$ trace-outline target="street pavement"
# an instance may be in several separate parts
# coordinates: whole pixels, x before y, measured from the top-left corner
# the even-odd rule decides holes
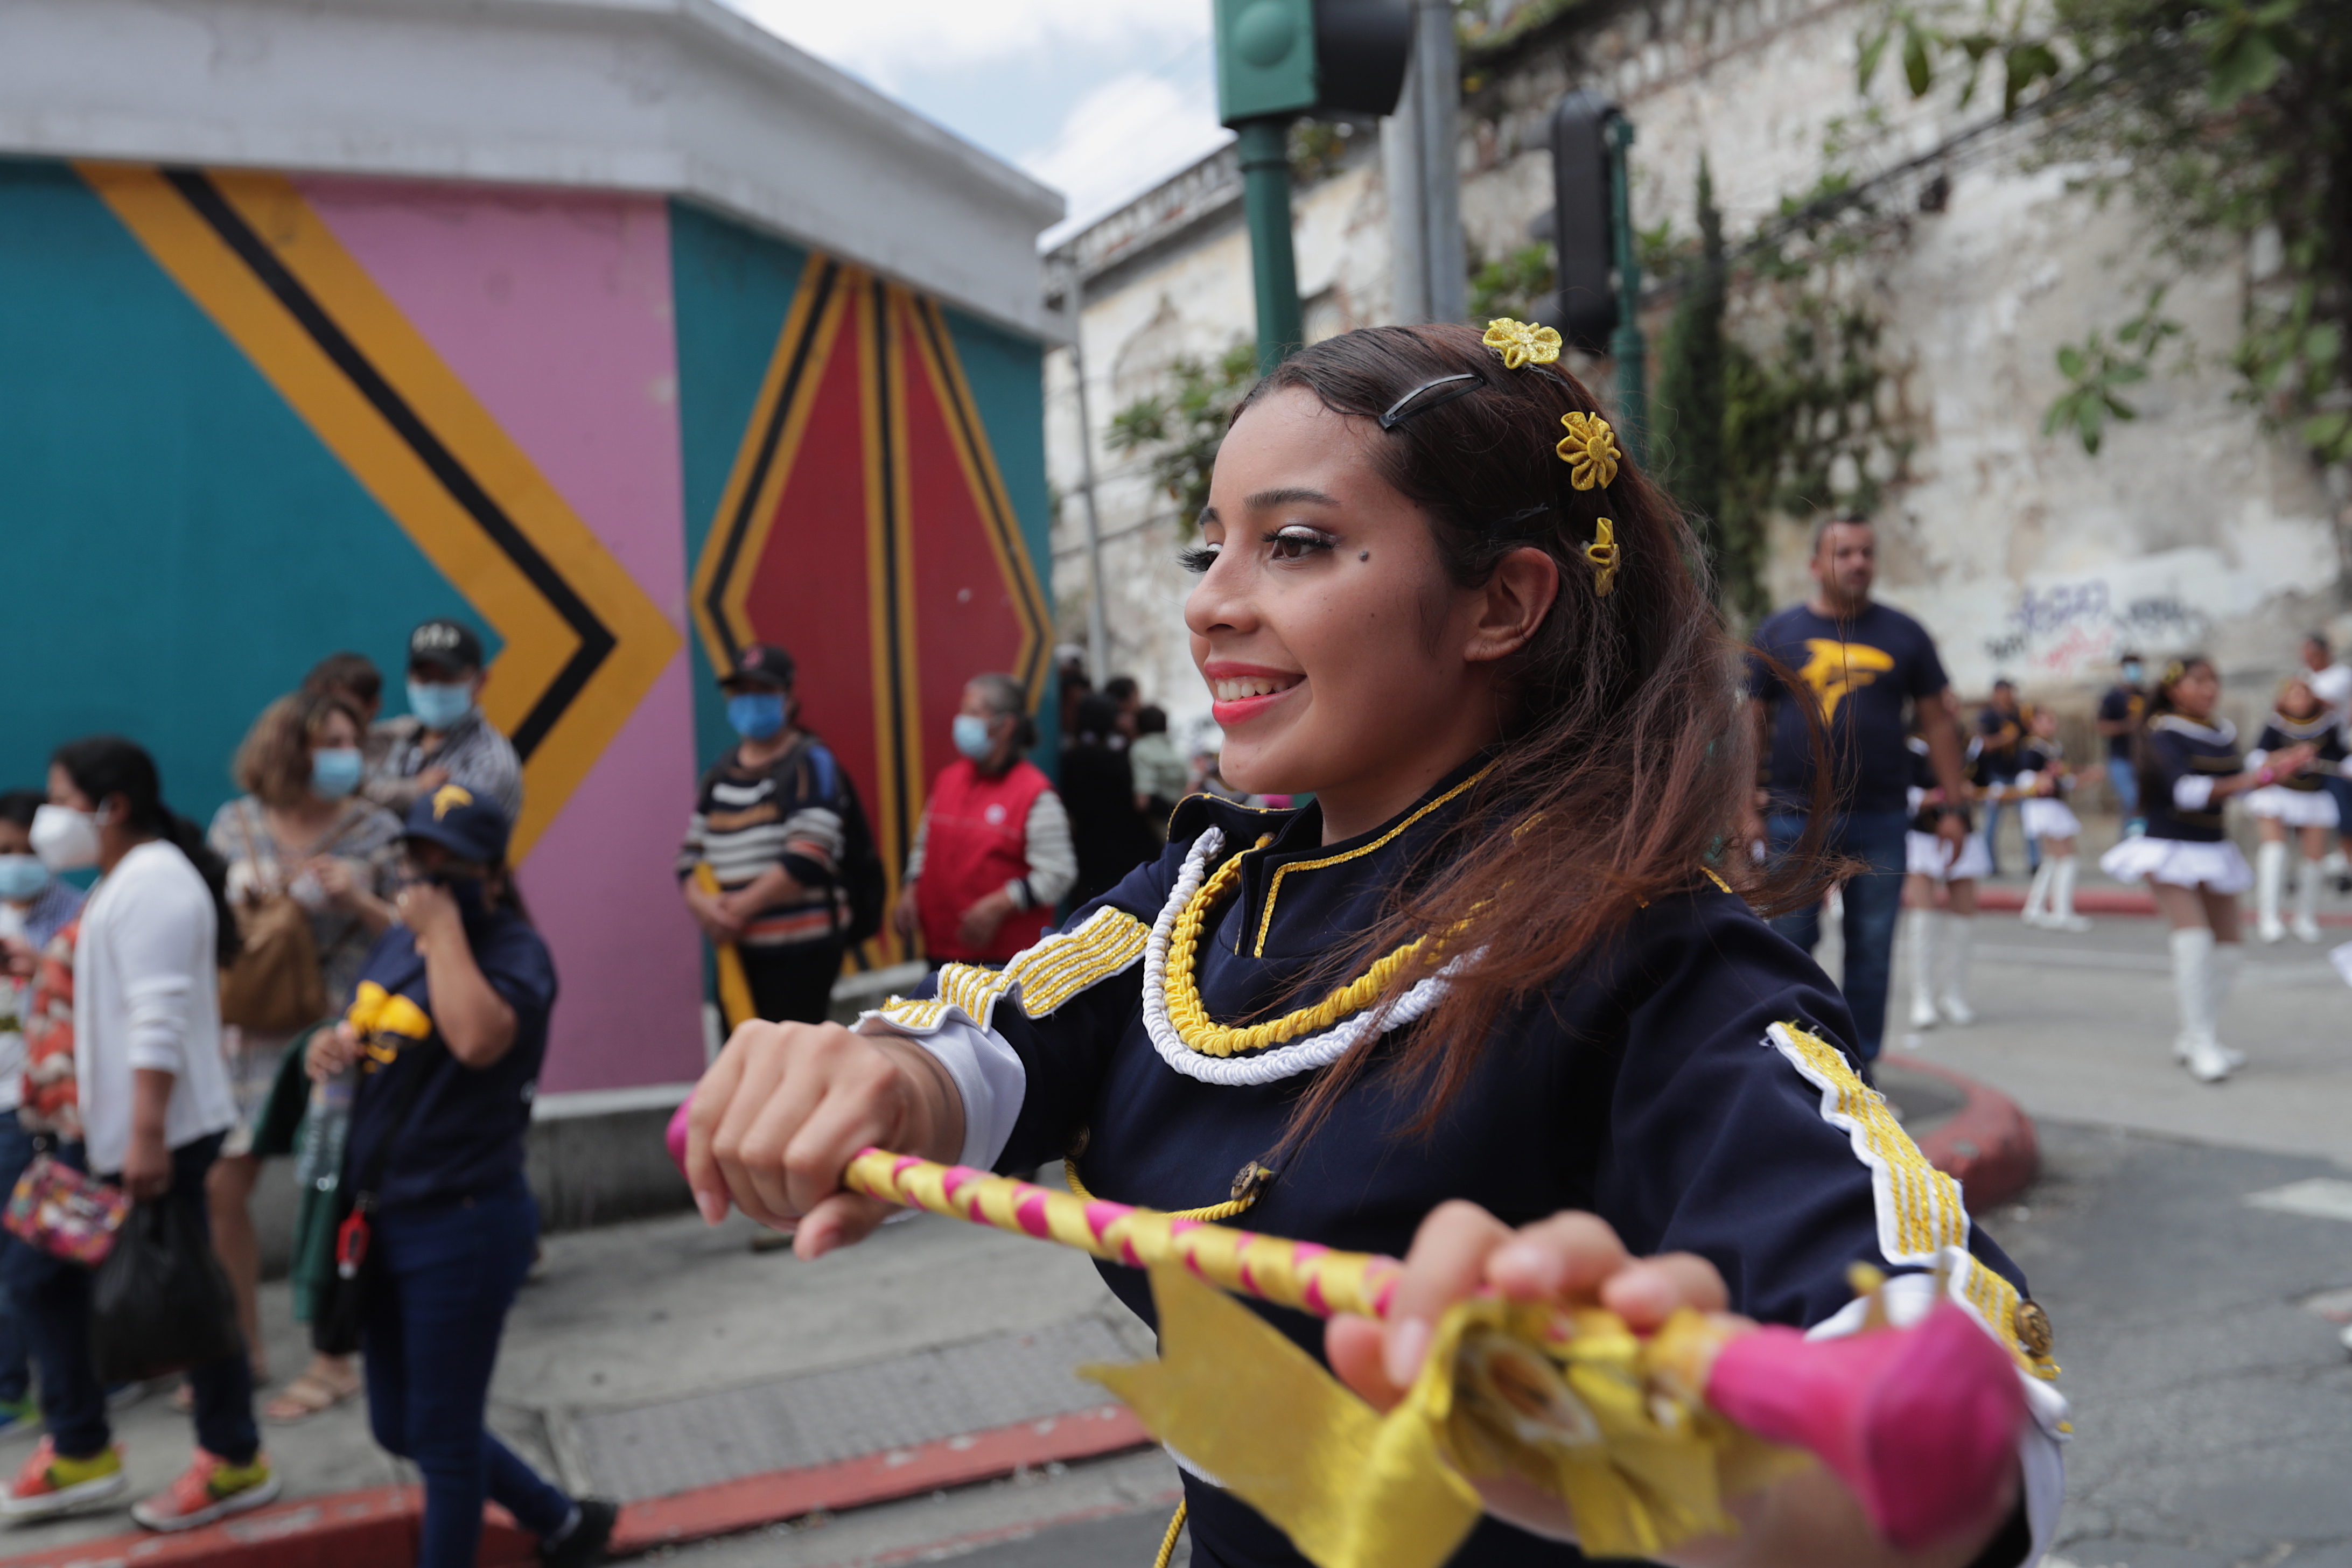
[[[2071,1568],[2352,1568],[2352,1362],[2336,1336],[2352,1309],[2352,998],[2315,946],[2256,949],[2224,1022],[2252,1062],[2224,1086],[2198,1086],[2174,1063],[2164,929],[2153,919],[2108,918],[2082,936],[2030,931],[2009,915],[1978,922],[1974,1026],[1890,1037],[1890,1053],[1954,1068],[2008,1093],[2037,1119],[2045,1168],[2038,1186],[1982,1221],[2020,1261],[2054,1322],[2076,1429],[2059,1558]],[[510,1321],[492,1402],[494,1425],[544,1468],[578,1486],[702,1466],[715,1481],[734,1473],[712,1411],[793,1378],[836,1391],[948,1348],[1009,1335],[1024,1343],[1150,1349],[1083,1258],[928,1215],[890,1226],[867,1245],[814,1265],[750,1249],[743,1221],[709,1230],[689,1215],[550,1237],[545,1279],[526,1289]],[[1176,1491],[1173,1466],[1150,1449],[1108,1458],[1035,1468],[1010,1478],[655,1552],[688,1568],[844,1568],[950,1558],[982,1568],[1149,1564]],[[268,1438],[294,1496],[414,1480],[370,1443],[356,1402]],[[157,1396],[121,1415],[139,1496],[163,1484],[187,1457],[188,1425]],[[128,1521],[118,1512],[0,1533],[0,1558],[118,1532]],[[282,1375],[299,1368],[303,1350],[279,1285],[263,1292],[272,1366]],[[810,1411],[793,1441],[822,1446],[856,1410]],[[634,1432],[646,1443],[704,1443],[616,1468],[614,1446]],[[30,1440],[0,1441],[0,1466],[18,1463]]]

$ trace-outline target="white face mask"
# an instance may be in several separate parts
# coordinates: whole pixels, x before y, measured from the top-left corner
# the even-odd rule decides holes
[[[28,834],[34,853],[55,873],[95,867],[100,858],[100,814],[45,803],[37,808]]]

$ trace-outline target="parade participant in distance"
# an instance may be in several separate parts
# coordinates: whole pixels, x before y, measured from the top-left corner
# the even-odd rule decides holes
[[[225,902],[226,870],[193,824],[164,807],[157,769],[146,751],[122,737],[96,736],[63,746],[51,758],[47,798],[30,832],[33,847],[54,871],[96,867],[101,877],[79,919],[72,976],[78,1142],[59,1142],[55,1158],[121,1185],[136,1200],[178,1203],[198,1236],[207,1233],[206,1176],[237,1116],[219,1040],[218,973],[237,952],[235,921]],[[0,1503],[0,1517],[28,1520],[86,1508],[128,1489],[90,1354],[91,1270],[27,1247],[12,1256],[11,1281],[33,1344],[48,1432]],[[190,1372],[198,1452],[173,1486],[133,1507],[133,1519],[149,1529],[188,1530],[268,1503],[281,1485],[258,1443],[247,1354],[243,1351]]]
[[[2327,710],[2340,733],[2352,724],[2352,667],[2334,656],[2328,637],[2316,631],[2307,634],[2301,643],[2301,657],[2312,690]],[[2352,891],[2352,874],[2347,874],[2344,846],[2352,837],[2352,779],[2339,773],[2323,774],[2323,787],[2336,803],[2338,815],[2338,838],[2326,856],[2326,871],[2336,878],[2338,892]]]
[[[2123,818],[2123,837],[2136,837],[2146,828],[2140,810],[2135,748],[2147,707],[2144,662],[2137,652],[2126,650],[2118,658],[2119,682],[2103,694],[2095,717],[2097,732],[2106,742],[2105,768]]]
[[[2004,806],[2011,801],[2011,788],[2021,764],[2019,752],[2025,735],[2025,716],[2020,705],[2014,683],[2001,678],[1993,683],[1987,705],[1978,714],[1974,779],[1987,801],[1983,831],[1987,856],[1998,876],[1998,834]],[[2029,838],[2026,846],[2031,868],[2038,868],[2038,854]]]
[[[1885,1025],[1894,937],[1907,858],[1906,799],[1916,764],[1906,748],[1906,707],[1921,719],[1938,797],[1936,831],[1958,854],[1968,835],[1963,748],[1952,726],[1930,721],[1948,685],[1932,639],[1917,621],[1870,597],[1875,576],[1875,531],[1865,518],[1839,518],[1818,527],[1811,566],[1817,586],[1813,599],[1772,616],[1755,631],[1754,647],[1790,675],[1779,674],[1760,658],[1748,661],[1748,685],[1769,750],[1761,800],[1771,848],[1786,856],[1815,827],[1826,834],[1826,848],[1869,868],[1843,881],[1843,990],[1864,1060],[1879,1055]],[[1810,952],[1821,937],[1819,907],[1808,905],[1775,920],[1776,930]],[[1828,731],[1832,816],[1816,808],[1814,716]]]
[[[411,633],[408,647],[407,694],[410,714],[380,726],[387,739],[382,773],[367,784],[368,796],[398,815],[446,783],[456,783],[479,797],[496,802],[511,820],[520,814],[522,796],[521,763],[512,743],[482,715],[478,703],[486,677],[481,640],[470,626],[438,617],[421,624]]]
[[[1000,963],[1028,948],[1051,927],[1054,911],[1078,873],[1069,816],[1050,781],[1024,754],[1037,741],[1022,684],[1009,675],[990,673],[968,681],[951,732],[958,757],[936,776],[906,868],[894,921],[902,936],[919,937],[930,962]],[[1080,705],[1108,700],[1089,695]]]
[[[450,784],[412,805],[403,826],[409,880],[396,898],[401,921],[371,952],[346,1021],[313,1037],[309,1068],[319,1081],[360,1066],[342,1180],[346,1193],[373,1192],[369,1243],[382,1267],[366,1302],[362,1345],[371,1427],[378,1444],[422,1470],[425,1492],[418,1568],[473,1568],[488,1496],[538,1538],[544,1563],[572,1568],[599,1561],[617,1513],[609,1502],[572,1499],[541,1478],[484,1426],[488,1394],[505,1316],[532,1259],[540,1219],[524,1172],[524,1140],[558,986],[550,954],[520,903],[506,860],[509,826],[499,807]]]
[[[859,1026],[739,1029],[693,1098],[688,1162],[698,1204],[714,1222],[732,1201],[816,1257],[871,1232],[886,1209],[839,1188],[842,1168],[865,1145],[1013,1172],[1070,1150],[1073,1184],[1113,1202],[1238,1216],[1251,1228],[1325,1246],[1410,1255],[1388,1325],[1263,1312],[1378,1405],[1412,1380],[1443,1309],[1488,1285],[1529,1300],[1604,1301],[1646,1330],[1679,1304],[1814,1325],[1847,1308],[1854,1259],[1913,1272],[1909,1289],[1990,1289],[1994,1332],[2010,1336],[2017,1271],[1968,1224],[1956,1185],[1929,1169],[1863,1083],[1847,1012],[1817,968],[1762,924],[1710,865],[1742,813],[1754,770],[1704,556],[1677,507],[1627,466],[1591,394],[1555,365],[1559,335],[1498,321],[1487,336],[1454,325],[1363,329],[1303,349],[1245,398],[1219,451],[1185,615],[1236,787],[1316,797],[1300,809],[1265,813],[1196,795],[1177,811],[1168,851],[1001,971],[958,964]],[[1742,1533],[1688,1544],[1710,1563],[1891,1563],[1829,1472],[1815,1469],[1739,1503]],[[1988,1486],[1976,1521],[1914,1563],[2019,1563],[2055,1521],[2059,1451],[2037,1428],[2024,1439],[2022,1492]],[[1197,1563],[1294,1568],[1305,1560],[1273,1527],[1205,1476],[1184,1477]],[[1454,1560],[1485,1567],[1579,1562],[1559,1506],[1487,1492],[1489,1513]],[[1769,905],[1815,894],[1819,835],[1754,885]],[[1144,1277],[1108,1266],[1110,1287],[1149,1318]],[[1895,1212],[1881,1185],[1895,1168],[1923,1207]],[[1853,1129],[1874,1114],[1868,1158]]]
[[[2315,753],[2311,745],[2289,745],[2273,753],[2255,770],[2242,767],[2233,724],[2213,712],[2221,689],[2210,660],[2196,654],[2169,664],[2159,679],[2139,744],[2141,800],[2148,821],[2145,836],[2122,841],[2102,857],[2101,868],[2120,882],[2146,880],[2171,927],[2170,952],[2180,1023],[2174,1052],[2200,1082],[2219,1082],[2246,1059],[2218,1038],[2218,1022],[2242,956],[2239,900],[2254,880],[2242,855],[2224,834],[2223,805],[2228,797],[2252,793],[2294,774]]]
[[[2021,915],[2024,924],[2074,932],[2090,931],[2091,922],[2075,912],[2074,900],[2079,865],[2078,851],[2082,825],[2068,803],[2074,782],[2074,772],[2064,761],[2054,711],[2038,707],[2027,714],[2028,735],[2019,752],[2020,770],[2011,783],[2021,805],[2021,823],[2028,842],[2040,847],[2042,856]]]
[[[1911,969],[1910,1024],[1915,1030],[1933,1029],[1939,1022],[1963,1027],[1976,1022],[1967,994],[1979,880],[1991,873],[1982,837],[1969,832],[1957,847],[1937,833],[1944,796],[1934,769],[1929,744],[1923,735],[1914,735],[1906,742],[1913,757],[1914,777],[1907,794],[1914,819],[1906,837],[1906,875],[1904,889]],[[1948,695],[1940,701],[1922,704],[1936,725],[1958,731],[1954,705]],[[1937,889],[1944,893],[1944,909],[1937,908]]]
[[[1168,732],[1168,714],[1157,705],[1145,705],[1136,714],[1137,737],[1128,754],[1133,774],[1138,810],[1142,813],[1155,837],[1164,841],[1165,824],[1178,801],[1187,793],[1188,773],[1186,763]]]
[[[826,1017],[843,958],[848,920],[840,874],[845,846],[848,780],[819,739],[799,728],[794,661],[783,647],[755,643],[746,646],[720,681],[738,743],[703,775],[677,864],[680,890],[689,911],[713,944],[734,943],[740,953],[756,1015],[770,1021],[819,1022]],[[697,869],[707,863],[718,889],[704,887]]]
[[[2290,929],[2301,942],[2317,942],[2321,934],[2315,919],[2317,897],[2329,840],[2340,826],[2336,803],[2324,785],[2341,777],[2347,749],[2341,726],[2315,693],[2308,677],[2298,674],[2283,682],[2277,705],[2247,759],[2249,767],[2263,769],[2272,754],[2297,745],[2313,748],[2313,762],[2248,795],[2248,809],[2256,819],[2262,840],[2257,852],[2258,935],[2266,944],[2280,942]],[[2299,840],[2302,852],[2291,928],[2280,920],[2291,833]]]

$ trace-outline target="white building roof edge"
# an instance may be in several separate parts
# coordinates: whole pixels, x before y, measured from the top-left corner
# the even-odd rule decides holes
[[[0,6],[0,153],[610,189],[678,195],[874,269],[1033,336],[1059,337],[1064,325],[1042,305],[1036,238],[1066,211],[1059,194],[710,0],[8,0]]]

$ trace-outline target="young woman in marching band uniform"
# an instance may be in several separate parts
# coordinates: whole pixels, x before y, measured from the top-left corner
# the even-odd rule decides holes
[[[2286,746],[2251,769],[2241,761],[2234,725],[2214,712],[2221,687],[2210,660],[2194,655],[2166,667],[2137,746],[2147,834],[2122,841],[2101,858],[2102,869],[2119,881],[2147,880],[2160,912],[2169,920],[2171,957],[2180,1023],[2175,1053],[2199,1081],[2219,1082],[2245,1062],[2243,1055],[2218,1039],[2218,1021],[2242,955],[2239,900],[2254,881],[2241,852],[2223,835],[2223,804],[2232,795],[2251,795],[2296,773],[2314,754],[2310,744]]]
[[[1644,1330],[1683,1303],[1839,1332],[1863,1321],[1846,1271],[1858,1259],[1901,1275],[1889,1289],[1917,1301],[1945,1291],[2013,1354],[2034,1411],[2014,1478],[1960,1535],[1908,1555],[1878,1541],[1842,1486],[1817,1470],[1743,1500],[1740,1534],[1685,1542],[1675,1562],[2014,1564],[2039,1552],[2058,1505],[2057,1400],[2014,1267],[1969,1223],[1954,1184],[1928,1167],[1859,1076],[1847,1010],[1810,960],[1765,926],[1713,868],[1741,816],[1754,764],[1732,659],[1694,538],[1676,507],[1628,466],[1589,391],[1557,367],[1558,334],[1505,323],[1360,330],[1304,349],[1247,398],[1219,453],[1185,613],[1196,661],[1215,694],[1225,776],[1253,794],[1314,793],[1306,807],[1264,812],[1196,795],[1177,810],[1167,851],[1000,971],[954,964],[856,1027],[746,1024],[695,1094],[687,1163],[698,1204],[714,1222],[731,1202],[815,1257],[867,1235],[887,1211],[839,1184],[845,1164],[866,1145],[1013,1172],[1068,1152],[1073,1183],[1108,1200],[1193,1213],[1327,1246],[1403,1254],[1407,1267],[1386,1323],[1252,1308],[1382,1407],[1413,1378],[1442,1310],[1486,1287],[1529,1300],[1601,1301]],[[1293,1568],[1304,1560],[1282,1534],[1212,1479],[1185,1474],[1195,1563],[1205,1568]],[[1488,1515],[1454,1561],[1496,1566],[1580,1562],[1558,1502],[1487,1490]],[[1755,874],[1767,908],[1817,894],[1801,871]],[[1142,1275],[1107,1266],[1108,1285],[1149,1321],[1154,1310]]]
[[[2329,841],[2339,826],[2336,801],[2324,785],[2325,774],[2340,772],[2347,753],[2338,719],[2323,705],[2300,673],[2283,682],[2276,708],[2248,756],[2248,766],[2262,769],[2273,754],[2299,745],[2314,750],[2312,762],[2247,795],[2247,807],[2257,820],[2261,839],[2257,853],[2257,936],[2267,944],[2280,942],[2290,929],[2301,942],[2317,942],[2316,902]],[[2299,840],[2302,853],[2295,886],[2295,907],[2291,926],[2280,921],[2291,833]]]
[[[2078,869],[2078,841],[2083,828],[2068,802],[2075,781],[2057,736],[2057,720],[2053,710],[2036,707],[2028,712],[2028,738],[2020,750],[2021,771],[2011,785],[2021,799],[2021,823],[2027,838],[2039,842],[2042,857],[2021,916],[2026,925],[2075,932],[2090,931],[2092,922],[2075,913],[2074,900]]]
[[[1906,742],[1913,755],[1914,777],[1907,793],[1914,818],[1906,834],[1906,939],[1911,967],[1910,1024],[1915,1031],[1935,1027],[1939,1022],[1964,1027],[1976,1020],[1966,996],[1979,879],[1992,874],[1991,862],[1982,833],[1969,832],[1957,849],[1936,833],[1942,796],[1924,735],[1915,734]],[[1922,715],[1923,722],[1958,723],[1948,704]],[[1975,772],[1976,741],[1969,739],[1971,772]],[[1937,889],[1944,889],[1945,908],[1937,908]]]

